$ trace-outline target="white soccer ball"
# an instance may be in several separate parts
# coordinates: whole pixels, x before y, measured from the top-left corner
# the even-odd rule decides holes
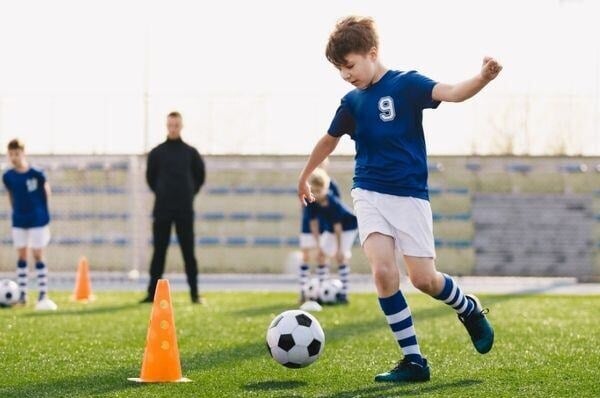
[[[291,368],[301,368],[309,365],[318,359],[322,352],[324,347],[325,339],[324,333],[317,319],[312,315],[306,312],[299,310],[290,310],[284,312],[279,315],[272,321],[267,330],[267,348],[273,359],[284,366]]]
[[[12,306],[18,302],[19,296],[19,289],[17,283],[11,280],[7,279],[2,279],[0,282],[0,306],[4,307],[8,307]]]
[[[319,298],[323,304],[334,304],[337,300],[337,295],[341,289],[341,281],[338,285],[335,280],[326,280],[320,284],[319,293]]]
[[[311,278],[304,286],[302,290],[303,292],[304,299],[310,301],[316,301],[319,297],[320,287],[320,283],[318,278]]]

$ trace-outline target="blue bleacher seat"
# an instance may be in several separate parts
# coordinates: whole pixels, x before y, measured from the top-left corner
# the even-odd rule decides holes
[[[566,173],[573,174],[578,173],[582,173],[586,172],[588,168],[587,165],[580,163],[571,163],[569,164],[565,164],[561,165],[558,167],[559,171]]]
[[[295,237],[291,237],[285,238],[285,244],[288,246],[299,246],[299,237],[293,236]]]
[[[211,221],[221,220],[225,219],[225,214],[222,212],[208,212],[200,214],[201,219]]]
[[[226,244],[232,246],[244,246],[248,244],[248,239],[245,237],[230,237],[226,238]]]
[[[129,245],[130,242],[128,238],[124,237],[115,237],[117,238],[113,238],[112,243],[113,245],[120,246],[125,246]]]
[[[469,193],[469,188],[465,187],[453,187],[455,188],[450,188],[446,189],[446,193],[462,195],[468,195]]]
[[[512,172],[523,173],[523,174],[527,173],[531,171],[533,167],[531,165],[522,163],[512,163],[507,166],[506,167],[507,171]]]
[[[220,243],[220,239],[217,237],[201,237],[197,239],[197,244],[199,245],[208,246],[213,245],[217,245]]]
[[[227,187],[211,187],[206,190],[208,194],[213,195],[225,195],[230,193],[230,189]]]
[[[246,221],[251,219],[252,218],[252,214],[247,212],[234,212],[229,215],[229,219],[231,220],[240,221]]]
[[[279,221],[283,220],[286,216],[282,213],[276,212],[266,212],[262,213],[257,213],[256,215],[256,219],[260,221]]]
[[[282,239],[278,237],[255,237],[253,242],[255,246],[280,246],[282,243]]]
[[[467,162],[465,166],[466,169],[472,172],[477,172],[481,170],[482,169],[482,165],[480,163],[476,162]]]
[[[237,195],[248,195],[256,193],[256,188],[252,187],[234,187],[232,190],[233,193]]]

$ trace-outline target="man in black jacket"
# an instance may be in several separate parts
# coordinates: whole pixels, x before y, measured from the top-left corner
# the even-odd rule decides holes
[[[147,157],[147,164],[146,177],[148,185],[155,195],[155,202],[153,212],[153,237],[154,251],[150,266],[150,280],[148,288],[148,295],[140,302],[153,302],[157,281],[161,278],[164,271],[166,254],[170,239],[172,224],[174,223],[177,236],[185,264],[185,269],[190,289],[192,303],[201,303],[197,285],[197,263],[194,252],[195,241],[194,236],[194,216],[193,203],[194,197],[199,191],[205,180],[205,167],[201,156],[195,148],[183,142],[181,138],[182,120],[181,114],[177,112],[171,112],[167,118],[168,135],[166,141],[153,148]]]

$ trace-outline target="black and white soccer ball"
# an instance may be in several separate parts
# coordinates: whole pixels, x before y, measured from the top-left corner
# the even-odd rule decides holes
[[[339,280],[329,279],[324,281],[320,284],[319,293],[319,298],[322,303],[327,304],[332,304],[336,303],[338,294],[341,290],[341,283]]]
[[[17,283],[11,280],[7,279],[2,279],[0,282],[0,306],[4,307],[8,307],[12,306],[18,302],[19,296],[19,289]]]
[[[279,363],[289,368],[297,368],[306,367],[318,359],[324,349],[325,339],[324,333],[317,319],[312,315],[304,311],[298,310],[290,310],[277,315],[268,328],[266,337],[268,350],[273,359]]]
[[[302,291],[304,299],[308,301],[316,301],[319,299],[320,287],[320,283],[318,278],[311,278],[303,287]]]

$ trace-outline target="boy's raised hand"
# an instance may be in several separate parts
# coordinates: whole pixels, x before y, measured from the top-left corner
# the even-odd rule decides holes
[[[307,181],[300,181],[298,185],[298,196],[303,206],[307,206],[308,203],[311,203],[315,201],[315,197],[313,195],[311,191],[310,186]]]
[[[481,71],[481,75],[486,81],[490,81],[496,78],[502,69],[502,65],[499,64],[498,61],[491,57],[486,56],[483,60],[482,70]]]

